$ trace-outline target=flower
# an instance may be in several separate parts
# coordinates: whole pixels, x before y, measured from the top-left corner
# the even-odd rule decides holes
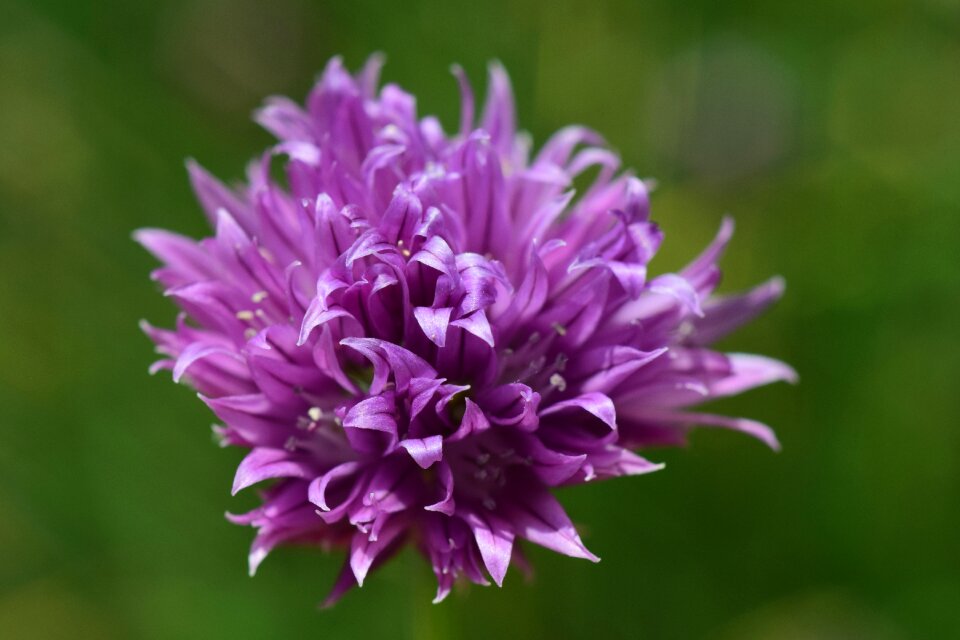
[[[460,68],[453,68],[463,94],[459,131],[447,136],[435,117],[417,118],[415,98],[390,83],[377,91],[381,58],[373,57],[355,77],[332,59],[303,107],[283,98],[270,99],[255,118],[280,141],[249,167],[247,185],[228,189],[191,161],[190,180],[216,234],[198,242],[166,231],[143,229],[135,237],[164,264],[152,274],[183,312],[174,330],[143,326],[163,357],[152,370],[171,369],[174,381],[188,381],[224,425],[214,429],[222,444],[250,449],[235,474],[233,493],[269,480],[258,509],[228,519],[257,529],[249,560],[251,574],[273,547],[294,542],[347,549],[346,564],[327,602],[332,603],[404,544],[414,544],[429,559],[438,581],[437,601],[444,599],[457,578],[500,585],[511,563],[523,566],[519,538],[572,557],[597,561],[550,490],[554,487],[651,472],[663,467],[634,453],[646,447],[682,444],[691,425],[723,427],[751,434],[776,449],[771,430],[755,421],[687,411],[687,407],[795,375],[788,366],[766,357],[713,352],[706,346],[755,316],[783,293],[777,277],[742,295],[715,297],[719,260],[733,231],[725,219],[714,242],[680,273],[649,276],[647,268],[664,235],[649,218],[648,185],[625,172],[597,133],[578,126],[560,130],[532,158],[529,138],[517,132],[511,86],[501,66],[491,65],[488,97],[476,126],[472,90]],[[285,159],[283,185],[270,169],[277,155]],[[571,184],[587,172],[596,176],[581,194]]]

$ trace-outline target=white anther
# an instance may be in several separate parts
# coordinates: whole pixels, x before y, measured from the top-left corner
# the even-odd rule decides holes
[[[554,387],[561,392],[565,391],[567,385],[565,380],[559,373],[555,373],[549,377],[549,381],[550,385]]]

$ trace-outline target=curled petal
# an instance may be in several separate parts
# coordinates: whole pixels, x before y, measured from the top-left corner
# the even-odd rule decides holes
[[[425,510],[432,511],[444,514],[448,516],[453,516],[455,509],[455,504],[453,496],[454,481],[450,465],[441,461],[437,467],[437,477],[442,496],[440,500],[424,507]]]
[[[481,339],[491,347],[495,347],[494,339],[491,327],[484,311],[479,310],[464,318],[459,319],[450,323],[450,324],[461,328]]]
[[[364,487],[363,483],[356,481],[344,482],[348,480],[355,480],[357,475],[361,468],[359,463],[351,461],[338,465],[323,475],[316,478],[311,482],[308,488],[308,500],[323,510],[319,515],[327,522],[333,522],[343,517],[353,501],[362,491]],[[338,494],[345,494],[333,496],[334,490],[332,486],[334,482],[347,485],[347,489],[344,493],[341,486],[336,488]]]
[[[354,534],[349,557],[350,566],[356,579],[358,585],[362,587],[365,577],[378,557],[389,549],[394,540],[404,533],[404,526],[394,517],[381,531],[375,540],[371,541],[369,536],[360,532]]]
[[[399,442],[399,446],[405,449],[413,459],[421,468],[426,469],[442,459],[443,455],[443,437],[438,435],[420,439],[406,439]]]
[[[671,297],[680,303],[686,310],[701,318],[704,314],[701,308],[698,294],[691,284],[685,278],[672,274],[664,274],[651,281],[648,287],[649,291]]]
[[[232,489],[234,495],[245,488],[267,479],[289,477],[295,477],[307,479],[313,478],[315,474],[315,468],[306,459],[292,456],[290,452],[281,449],[255,448],[244,458],[237,470]]]
[[[426,336],[435,344],[439,347],[444,347],[446,343],[446,335],[448,326],[450,323],[450,317],[453,309],[449,307],[436,309],[429,307],[416,307],[414,310],[414,315],[418,323]]]
[[[616,431],[616,412],[613,401],[607,396],[601,393],[594,392],[581,395],[576,398],[556,403],[541,411],[541,417],[559,413],[573,409],[580,409],[596,417],[612,431]]]

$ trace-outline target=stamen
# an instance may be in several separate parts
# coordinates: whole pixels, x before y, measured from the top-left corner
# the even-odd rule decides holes
[[[546,362],[545,356],[540,356],[531,362],[528,369],[531,375],[538,373],[542,370]]]
[[[258,304],[268,297],[268,291],[260,290],[251,295],[251,300],[254,304]]]
[[[561,336],[565,336],[567,332],[567,328],[563,325],[559,323],[553,323],[551,326],[557,334]]]
[[[237,311],[235,315],[237,319],[244,321],[252,321],[255,317],[253,312],[249,310],[241,310]]]
[[[211,427],[211,437],[216,445],[222,448],[226,448],[229,444],[224,428],[214,424]]]
[[[550,385],[554,387],[561,392],[565,391],[567,385],[565,380],[559,373],[555,373],[550,376],[549,381]]]
[[[559,371],[563,371],[569,359],[567,355],[563,353],[559,353],[556,357],[554,367]]]

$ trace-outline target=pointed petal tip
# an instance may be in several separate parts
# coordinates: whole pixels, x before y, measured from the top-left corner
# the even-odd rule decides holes
[[[782,446],[773,429],[766,425],[756,421],[745,419],[740,419],[741,425],[740,431],[755,438],[764,444],[772,451],[778,453],[782,450]]]
[[[268,553],[265,549],[255,549],[250,552],[248,559],[248,572],[250,577],[254,577],[261,563],[266,557]]]
[[[590,551],[580,543],[583,551],[583,555],[579,556],[580,557],[594,563],[598,563],[602,560],[600,557]]]
[[[230,493],[232,497],[236,495],[250,484],[245,484],[244,479],[241,475],[238,469],[238,473],[236,474],[231,487]]]
[[[140,228],[131,232],[131,239],[138,244],[144,247],[145,243],[144,236],[149,234],[152,229],[146,228]]]
[[[785,369],[786,369],[785,374],[784,381],[790,384],[794,385],[799,384],[800,380],[799,375],[796,370],[788,365],[784,365]]]
[[[196,187],[198,181],[202,181],[206,179],[211,179],[212,175],[193,157],[187,157],[184,161],[184,165],[192,184]]]
[[[727,213],[722,216],[719,235],[725,238],[728,238],[732,236],[735,230],[735,219],[731,214]]]
[[[784,277],[780,275],[775,275],[767,281],[767,285],[770,289],[772,294],[775,298],[779,298],[784,294],[786,287],[786,281]]]

